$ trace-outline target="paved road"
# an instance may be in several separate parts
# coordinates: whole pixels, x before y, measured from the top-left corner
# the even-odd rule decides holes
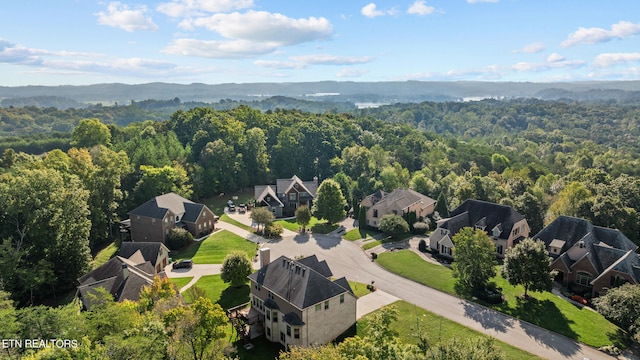
[[[458,298],[419,284],[389,272],[379,266],[368,257],[356,243],[344,240],[337,236],[319,235],[304,235],[286,236],[279,240],[268,242],[232,225],[224,224],[224,228],[255,242],[260,240],[261,246],[270,248],[272,260],[282,255],[290,257],[315,255],[321,260],[325,259],[336,277],[344,276],[351,280],[363,283],[375,282],[375,286],[390,296],[384,299],[398,298],[468,327],[494,337],[499,340],[547,359],[614,359],[597,350],[573,340],[473,303]],[[436,336],[436,326],[428,333]],[[372,302],[377,298],[371,297]]]

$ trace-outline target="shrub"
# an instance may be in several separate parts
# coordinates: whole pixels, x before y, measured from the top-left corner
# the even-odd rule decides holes
[[[428,223],[424,222],[417,222],[413,224],[413,232],[416,234],[424,234],[428,231],[430,226]]]
[[[166,241],[166,245],[172,250],[177,250],[182,248],[192,243],[193,241],[193,235],[186,230],[182,228],[174,228],[170,230],[170,231]]]
[[[423,239],[422,238],[419,242],[418,246],[418,250],[421,252],[427,252],[427,245],[425,240]]]
[[[282,225],[277,223],[273,223],[267,225],[264,232],[266,237],[275,237],[280,236],[283,232],[284,230]]]

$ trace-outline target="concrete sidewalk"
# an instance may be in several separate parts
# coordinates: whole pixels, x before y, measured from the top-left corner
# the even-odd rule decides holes
[[[394,303],[400,299],[381,290],[377,290],[361,297],[357,301],[357,307],[356,318],[358,320],[364,316],[381,308],[387,305]]]

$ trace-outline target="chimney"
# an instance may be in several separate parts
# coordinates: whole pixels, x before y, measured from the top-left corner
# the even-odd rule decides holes
[[[316,176],[313,177],[313,181],[317,187],[318,184],[318,177]]]
[[[127,278],[128,280],[129,272],[127,264],[123,263],[122,264],[122,268],[123,278],[126,282]]]
[[[260,268],[261,268],[269,264],[270,262],[270,249],[266,247],[265,248],[261,248],[259,251],[260,257],[259,255],[260,261]]]

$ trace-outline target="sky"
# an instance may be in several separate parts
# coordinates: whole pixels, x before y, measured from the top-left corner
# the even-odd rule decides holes
[[[640,80],[640,0],[407,0],[390,1],[326,0],[316,1],[294,0],[124,0],[119,1],[75,0],[21,0],[4,2],[0,11],[0,86],[47,85],[84,85],[102,83],[138,84],[151,82],[220,84],[225,83],[331,81],[502,81],[533,82],[612,80]]]

